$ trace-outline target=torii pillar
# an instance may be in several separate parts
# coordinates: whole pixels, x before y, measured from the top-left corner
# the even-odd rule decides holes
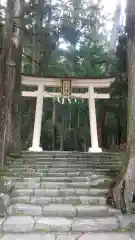
[[[35,118],[34,123],[33,138],[32,143],[32,147],[29,148],[29,151],[36,152],[41,152],[42,150],[42,148],[40,146],[41,130],[42,121],[43,109],[43,101],[44,95],[43,97],[44,91],[44,86],[43,84],[39,84],[38,87],[36,102]]]
[[[97,129],[97,122],[96,115],[95,98],[94,88],[95,87],[91,86],[90,85],[88,93],[89,97],[88,100],[89,108],[89,112],[90,128],[91,144],[91,148],[89,148],[89,152],[98,153],[102,152],[102,150],[99,146],[98,136]]]

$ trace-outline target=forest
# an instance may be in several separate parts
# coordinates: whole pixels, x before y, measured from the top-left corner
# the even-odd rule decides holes
[[[17,39],[20,30],[20,41],[22,52],[20,62],[14,63],[18,65],[18,70],[16,74],[19,75],[22,69],[22,74],[47,77],[48,76],[66,77],[66,76],[91,78],[96,77],[114,76],[116,80],[110,90],[111,95],[111,99],[107,100],[97,100],[96,102],[98,129],[98,133],[100,145],[103,149],[119,151],[125,149],[126,138],[127,104],[127,87],[126,64],[126,37],[123,25],[117,33],[117,39],[118,43],[115,49],[111,49],[110,42],[108,39],[108,34],[105,28],[105,24],[107,17],[103,15],[102,6],[102,1],[98,1],[97,4],[90,4],[84,0],[64,1],[57,1],[53,4],[46,1],[40,0],[37,5],[35,1],[30,1],[29,6],[24,2],[22,13],[15,13],[21,16],[13,20],[14,31],[13,35]],[[43,117],[41,143],[44,150],[72,150],[87,151],[90,144],[90,140],[88,104],[87,100],[77,99],[73,99],[63,104],[61,99],[48,99],[44,98],[44,113]],[[21,148],[26,149],[31,145],[33,129],[36,99],[24,98],[19,99],[19,94],[23,89],[19,82],[14,89],[16,96],[14,100],[16,103],[16,97],[21,102],[17,116],[21,121],[19,126],[17,126],[20,137],[16,142]],[[11,135],[9,146],[16,145]],[[3,14],[1,13],[1,22],[3,27]],[[13,122],[16,121],[14,116]],[[13,56],[15,49],[13,49]]]
[[[22,1],[8,0],[6,8],[1,6],[0,25],[0,52],[1,56],[0,69],[0,107],[1,111],[0,120],[0,156],[1,164],[3,164],[6,155],[13,151],[18,152],[22,149],[27,149],[31,145],[35,110],[35,99],[23,99],[20,92],[25,89],[21,84],[21,74],[45,77],[49,76],[72,77],[103,77],[112,76],[116,79],[110,90],[111,96],[110,100],[101,100],[96,102],[98,128],[99,141],[102,148],[109,151],[125,151],[127,148],[127,161],[123,168],[122,177],[127,183],[127,188],[129,193],[127,199],[127,204],[131,198],[134,186],[134,180],[133,175],[135,167],[134,133],[135,131],[135,96],[134,92],[135,86],[134,76],[135,54],[135,26],[134,21],[135,4],[133,0],[128,3],[126,15],[126,26],[119,26],[119,30],[116,37],[116,46],[112,47],[110,43],[114,36],[112,35],[108,38],[109,33],[106,31],[105,24],[108,19],[104,15],[102,9],[102,1],[98,0],[96,4],[84,0],[50,1],[38,0]],[[41,143],[44,150],[66,150],[87,151],[88,147],[90,143],[88,105],[87,101],[76,99],[67,101],[63,103],[61,99],[44,99],[44,112],[43,117]],[[114,17],[114,26],[117,18]],[[127,191],[125,193],[127,197]]]

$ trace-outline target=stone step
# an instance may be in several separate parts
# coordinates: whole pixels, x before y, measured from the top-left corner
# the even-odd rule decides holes
[[[60,173],[59,177],[60,176],[62,176],[62,173],[64,177],[73,176],[77,176],[82,177],[89,176],[89,174],[90,172],[94,174],[94,173],[98,175],[99,173],[101,176],[108,175],[108,173],[116,174],[121,170],[119,169],[100,169],[102,170],[96,169],[91,169],[87,168],[83,169],[76,169],[76,172],[73,168],[68,170],[67,168],[63,169],[61,168],[57,169],[55,168],[37,169],[30,169],[32,168],[22,169],[16,168],[14,169],[5,169],[5,171],[0,173],[2,174],[0,175],[7,176],[17,176],[17,177],[21,175],[22,176],[26,177],[30,177],[32,174],[32,177],[49,177],[49,174],[54,174],[58,176],[58,173]]]
[[[86,189],[82,188],[59,188],[55,189],[55,188],[53,189],[14,189],[11,194],[12,197],[28,196],[49,197],[57,197],[80,196],[105,196],[106,193],[107,195],[108,189],[102,189],[90,188],[92,189],[84,188]]]
[[[9,165],[10,167],[11,168],[16,169],[20,168],[25,170],[27,168],[36,169],[34,170],[39,169],[41,169],[56,168],[56,169],[61,168],[65,169],[65,168],[70,170],[71,168],[75,170],[76,169],[83,169],[87,168],[92,169],[99,169],[100,166],[101,171],[103,169],[113,168],[116,169],[121,167],[121,165],[119,164],[112,165],[110,164],[106,165],[102,165],[98,166],[99,165],[93,164],[94,165],[90,164],[89,165],[85,164],[39,164],[41,163],[34,164],[36,163],[32,164],[31,163],[29,164],[20,164],[16,163],[18,164]],[[7,167],[8,169],[8,164]]]
[[[49,237],[55,236],[53,240],[58,240],[56,234],[61,231],[64,237],[63,240],[69,239],[66,235],[74,235],[75,239],[71,238],[72,240],[76,240],[86,233],[110,231],[118,230],[121,227],[118,215],[118,211],[106,205],[106,197],[111,180],[109,175],[115,176],[120,171],[121,167],[119,156],[118,154],[110,155],[108,153],[102,154],[95,154],[72,152],[49,152],[47,151],[42,153],[29,153],[24,152],[22,157],[14,161],[9,161],[9,167],[5,168],[5,175],[4,179],[12,180],[15,188],[13,190],[11,194],[10,205],[7,210],[9,216],[3,222],[1,221],[2,232],[5,234],[12,233],[18,235],[18,233],[39,234],[43,234]]]
[[[51,168],[50,172],[18,172],[20,171],[16,172],[2,172],[2,176],[13,177],[13,178],[16,177],[20,177],[21,179],[26,178],[35,178],[40,177],[53,176],[51,177],[63,175],[66,176],[88,176],[89,172],[90,171],[85,172],[87,171],[81,171],[75,170],[78,172],[67,172],[69,171],[63,172],[63,170],[59,170],[58,172],[52,171],[52,170]],[[95,175],[96,173],[100,173],[100,175],[106,175],[110,177],[116,176],[119,172],[119,171],[112,172],[108,170],[103,170],[105,171],[100,172],[102,171],[95,171]]]
[[[60,188],[85,188],[83,189],[92,187],[99,188],[99,185],[101,189],[102,188],[109,187],[110,186],[110,182],[99,182],[87,183],[86,181],[85,185],[83,182],[73,183],[74,182],[70,183],[56,182],[41,182],[43,183],[34,182],[36,183],[32,182],[15,182],[14,184],[14,188],[17,189],[27,188],[29,189],[33,188],[34,189],[46,189],[51,188],[49,189]]]
[[[14,173],[16,172],[11,173],[13,172],[7,172],[3,173],[3,178],[6,179],[19,179],[20,182],[20,180],[22,181],[24,179],[32,179],[30,178],[34,179],[32,178],[36,179],[34,178],[39,179],[41,179],[45,177],[53,177],[66,176],[70,177],[81,176],[88,176],[88,172],[84,172],[80,173],[79,171],[75,172],[68,172],[64,173],[66,172],[51,173],[47,172],[49,173],[43,173],[45,174],[41,173],[32,174],[30,173],[23,173],[23,174],[19,172],[17,173],[18,172]],[[100,175],[102,176],[104,176],[104,174],[101,175],[101,172]]]
[[[122,157],[113,157],[115,158],[111,157],[67,157],[69,158],[65,157],[59,157],[37,156],[33,157],[35,156],[30,156],[28,157],[22,157],[17,159],[17,161],[30,161],[28,162],[33,161],[40,161],[44,162],[46,161],[55,162],[59,161],[63,162],[67,161],[68,162],[102,162],[100,163],[105,162],[119,162],[123,161]]]
[[[42,176],[34,177],[32,179],[40,179],[37,181],[41,181],[39,180],[43,181],[41,180],[45,178],[44,177],[50,177],[54,178],[61,177],[87,177],[91,176],[91,173],[89,172],[83,172],[77,171],[75,172],[60,172],[56,173],[58,172],[53,173],[47,172],[49,173],[44,174],[46,176],[43,176],[43,174],[42,175],[40,174]],[[25,181],[26,179],[26,181],[30,179],[31,179],[32,178],[30,176],[25,177],[24,175],[23,178],[21,174],[21,177],[18,173],[17,175],[19,176],[14,176],[8,172],[8,177],[7,175],[3,176],[4,179],[21,181],[23,180]],[[100,173],[101,174],[96,173],[94,174],[93,172],[93,179],[101,178],[104,177],[104,174]]]
[[[76,172],[74,169],[70,169],[69,173],[68,170],[69,169],[61,169],[63,168],[55,169],[56,168],[52,169],[53,168],[41,170],[40,169],[34,170],[36,169],[30,169],[28,168],[24,170],[20,169],[10,169],[3,172],[1,172],[1,175],[9,177],[11,176],[16,177],[32,178],[43,177],[58,177],[62,176],[69,177],[85,177],[90,176],[90,173],[92,173],[96,175],[105,176],[111,178],[111,174],[113,176],[117,175],[120,171],[120,169],[114,170],[109,169],[105,169],[100,171],[99,169],[87,169],[89,168],[81,169],[76,169]]]
[[[19,155],[22,156],[39,156],[54,157],[68,157],[66,158],[75,157],[95,157],[104,156],[104,157],[112,155],[113,156],[112,154],[100,153],[91,153],[85,152],[87,153],[79,152],[74,153],[72,152],[51,152],[53,151],[49,152],[44,151],[42,152],[33,152],[23,153]],[[116,155],[115,153],[114,155]]]
[[[40,162],[41,163],[48,163],[46,162],[51,163],[76,163],[74,164],[81,163],[100,163],[98,164],[105,163],[110,163],[114,162],[115,163],[123,161],[120,159],[112,159],[96,158],[89,159],[81,158],[83,159],[79,158],[81,159],[74,158],[76,159],[72,158],[68,159],[64,158],[65,159],[59,158],[60,159],[52,158],[47,158],[41,157],[43,158],[27,158],[11,159],[7,160],[7,162],[17,162],[22,163],[26,162],[31,163],[35,163],[36,161],[36,163]]]
[[[117,165],[119,164],[120,165],[124,163],[120,161],[110,161],[112,160],[104,161],[105,160],[100,161],[96,160],[84,161],[85,160],[79,161],[67,161],[69,160],[63,161],[57,161],[59,160],[55,161],[52,160],[48,161],[50,160],[32,159],[34,160],[30,160],[28,161],[26,160],[22,161],[24,160],[16,161],[10,161],[9,164],[15,164],[13,165],[19,164],[19,165],[23,164],[34,165],[34,164],[41,165],[55,165],[53,166],[62,165],[88,165],[92,166],[95,165],[99,166],[110,165]]]
[[[11,168],[6,171],[9,172],[21,172],[25,173],[30,172],[39,173],[40,171],[41,175],[43,173],[50,172],[54,173],[59,172],[65,172],[63,173],[70,172],[75,172],[77,171],[90,173],[88,172],[106,172],[111,170],[113,168],[108,169],[110,168],[99,169],[101,168],[95,168],[95,169],[86,167],[80,168],[75,168],[65,167],[59,168],[49,167],[45,167],[41,169],[35,168],[36,169],[32,168],[21,168],[17,167],[19,168]],[[118,169],[121,169],[117,167],[113,169],[120,170]]]
[[[78,176],[72,177],[74,176],[68,177],[60,176],[52,177],[46,176],[48,177],[34,178],[33,179],[27,178],[23,179],[24,182],[28,181],[39,182],[39,181],[42,182],[86,182],[95,180],[102,181],[111,181],[111,179],[103,176],[89,175],[91,176],[77,177]]]
[[[29,161],[27,162],[39,162],[37,161],[44,162],[67,162],[72,163],[77,162],[75,163],[81,162],[79,163],[87,162],[85,163],[94,162],[100,162],[98,163],[107,162],[113,162],[117,163],[115,162],[120,161],[122,160],[119,158],[108,158],[110,157],[106,158],[102,157],[90,158],[71,158],[73,157],[69,158],[57,158],[43,157],[39,156],[41,157],[27,157],[29,158],[25,157],[25,158],[22,157],[18,159],[12,160],[11,161],[25,162]]]
[[[20,161],[22,162],[10,162],[8,163],[7,161],[7,166],[10,165],[12,167],[18,166],[20,167],[29,166],[27,167],[31,166],[32,167],[36,165],[36,167],[40,167],[40,168],[45,166],[60,167],[82,167],[86,166],[91,167],[108,167],[113,166],[111,167],[120,166],[124,163],[118,162],[95,162],[97,161],[89,162],[53,162],[43,161],[45,162],[39,161],[24,161],[26,162]]]
[[[80,155],[87,156],[104,156],[113,155],[111,156],[115,155],[119,155],[119,153],[113,152],[106,152],[108,151],[104,152],[106,151],[99,153],[94,153],[86,152],[70,151],[50,151],[34,152],[27,151],[23,151],[22,150],[21,155],[40,155],[55,156],[82,156]]]
[[[55,161],[59,160],[63,161],[67,160],[65,161],[80,161],[82,160],[87,161],[91,160],[90,161],[94,160],[97,161],[95,160],[104,161],[120,161],[122,160],[122,156],[113,156],[115,157],[109,156],[69,156],[71,157],[63,156],[54,156],[56,157],[51,156],[37,155],[34,156],[30,155],[28,156],[21,156],[21,157],[17,159],[20,160],[20,159],[27,160],[36,160],[34,159],[49,160],[47,159]]]
[[[113,162],[121,161],[121,158],[114,158],[106,157],[108,158],[100,157],[90,158],[82,157],[78,158],[72,157],[68,158],[64,157],[49,157],[39,156],[35,157],[31,156],[29,157],[21,157],[17,159],[15,159],[15,161],[26,161],[31,162],[38,161],[47,162],[45,161],[54,162],[58,162],[56,161],[63,162],[97,162],[95,161],[100,162],[108,162],[115,161]],[[14,161],[14,159],[12,160]]]
[[[14,182],[14,185],[16,189],[26,188],[30,189],[29,188],[37,189],[41,188],[42,189],[47,189],[51,188],[49,189],[60,188],[82,188],[87,189],[93,187],[95,187],[99,185],[102,186],[106,185],[109,186],[110,184],[110,182],[105,182],[104,179],[98,179],[96,180],[84,182],[61,182],[63,181],[59,182],[58,181],[54,182],[50,182],[52,181],[48,182],[47,181],[45,182],[36,182],[32,181],[26,182]]]
[[[59,182],[68,183],[72,183],[81,182],[79,183],[85,182],[83,183],[88,182],[93,182],[93,184],[96,180],[97,182],[98,183],[108,181],[108,182],[112,181],[111,179],[103,176],[93,176],[89,175],[91,176],[78,177],[74,176],[76,177],[71,176],[71,177],[58,176],[54,177],[50,177],[46,176],[48,177],[34,178],[25,178],[21,181],[18,182],[24,182],[26,185],[26,182],[31,182],[35,183],[40,182]],[[14,180],[15,184],[17,180],[16,181]]]
[[[53,173],[49,173],[44,177],[45,176],[37,177],[29,178],[31,177],[25,177],[23,178],[19,176],[19,177],[17,176],[13,177],[7,176],[3,176],[3,179],[8,180],[17,181],[21,182],[19,181],[31,181],[29,180],[37,182],[46,181],[44,180],[48,178],[55,179],[70,178],[70,179],[74,178],[72,179],[83,179],[81,180],[88,178],[92,179],[90,180],[102,179],[106,179],[106,178],[111,180],[111,178],[108,178],[103,175],[91,173],[87,174],[87,177],[84,173],[84,176],[79,176],[78,172],[73,173],[71,172],[72,173],[67,173],[65,177],[65,173],[57,173],[51,174]]]
[[[121,154],[122,153],[110,152],[105,151],[101,153],[94,153],[86,152],[70,151],[50,151],[34,152],[27,151],[23,151],[22,150],[21,155],[27,156],[26,155],[30,156],[29,155],[33,156],[31,155],[38,155],[43,156],[41,155],[52,156],[116,156]]]
[[[18,197],[12,197],[11,200],[11,204],[21,203],[26,204],[34,204],[43,206],[47,204],[71,204],[75,205],[79,204],[90,205],[105,205],[106,203],[106,199],[105,197],[91,196],[80,196],[58,197],[52,197],[34,196],[22,196]]]
[[[49,233],[39,233],[17,234],[11,233],[13,234],[5,234],[1,236],[1,240],[31,240],[29,239],[38,240],[78,240],[115,240],[133,240],[133,237],[135,237],[135,234],[133,233],[118,233],[110,232],[106,233],[102,232],[103,233],[80,233],[77,234],[73,233]]]
[[[24,170],[27,168],[35,169],[39,169],[43,170],[41,169],[52,168],[75,168],[75,169],[79,168],[83,168],[98,169],[96,168],[105,169],[120,169],[121,167],[121,165],[120,164],[116,164],[112,165],[113,164],[104,165],[106,164],[102,165],[98,165],[94,163],[95,164],[70,164],[72,165],[68,164],[45,164],[41,163],[43,164],[38,163],[36,164],[31,163],[29,164],[16,164],[10,165],[10,168],[15,169],[19,168],[22,169],[24,168]]]
[[[82,205],[75,205],[77,206],[70,204],[48,204],[42,207],[43,206],[40,206],[32,204],[13,204],[15,205],[10,205],[7,210],[9,216],[14,216],[19,215],[36,216],[53,217],[57,217],[76,218],[81,218],[100,217],[104,217],[113,216],[114,214],[114,209],[112,212],[112,210],[109,206],[105,205],[96,206]]]
[[[1,226],[2,228],[3,233],[32,233],[30,232],[47,233],[59,232],[68,233],[72,232],[79,233],[83,233],[104,231],[108,232],[111,231],[118,230],[120,226],[120,224],[116,218],[115,217],[99,218],[94,218],[84,219],[80,218],[70,219],[59,217],[48,217],[50,218],[44,217],[36,217],[34,218],[30,216],[11,216],[6,219]]]
[[[25,158],[26,159],[21,158],[23,159],[11,160],[8,161],[10,162],[14,162],[25,163],[23,162],[30,163],[36,163],[34,162],[39,163],[37,162],[44,163],[67,163],[65,162],[70,163],[97,163],[101,164],[104,163],[113,163],[115,164],[120,162],[121,164],[121,160],[119,159],[58,159],[42,158],[33,158],[29,159]]]

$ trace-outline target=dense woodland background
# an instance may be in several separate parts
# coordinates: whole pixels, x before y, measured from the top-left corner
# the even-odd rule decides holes
[[[22,6],[23,10],[18,19],[13,17],[13,27],[12,40],[17,31],[20,31],[22,54],[22,74],[42,76],[59,76],[88,77],[101,77],[112,76],[116,77],[116,81],[110,89],[111,95],[111,100],[97,100],[96,103],[98,128],[98,132],[100,145],[103,149],[116,150],[124,150],[126,141],[127,100],[126,51],[126,37],[124,28],[120,25],[120,30],[117,37],[118,41],[116,51],[116,53],[110,49],[110,40],[108,37],[108,32],[105,31],[105,23],[108,19],[103,15],[102,6],[102,0],[95,4],[90,4],[83,0],[67,0],[68,4],[63,1],[57,0],[54,5],[49,1],[39,0],[37,5],[35,1],[30,1],[29,5]],[[54,149],[87,151],[90,144],[89,116],[87,100],[77,99],[72,99],[62,105],[62,99],[44,99],[44,109],[41,142],[43,149],[48,150]],[[20,145],[24,150],[31,146],[36,99],[32,98],[20,98],[17,93],[15,101],[19,98],[20,104],[17,119],[20,119],[20,125],[17,131],[21,133]],[[14,92],[19,92],[24,89],[18,83]],[[3,37],[3,28],[1,24],[1,36]],[[14,8],[17,2],[13,1]],[[56,91],[53,87],[50,91]],[[81,89],[75,91],[81,92]],[[14,9],[12,14],[15,15]],[[13,48],[13,56],[15,50]]]

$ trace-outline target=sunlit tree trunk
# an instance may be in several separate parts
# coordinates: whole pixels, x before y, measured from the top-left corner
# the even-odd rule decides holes
[[[125,187],[125,197],[126,207],[128,212],[132,212],[132,203],[133,193],[135,190],[135,2],[134,0],[130,0],[128,1],[127,16],[127,24],[128,40],[127,44],[128,50],[128,126],[128,130],[127,135],[128,133],[127,140],[127,154],[128,164],[125,175],[126,186]]]
[[[127,160],[124,167],[123,171],[114,189],[114,193],[115,199],[118,202],[116,203],[121,202],[123,206],[123,201],[124,199],[126,210],[127,212],[131,213],[133,212],[132,205],[133,195],[135,192],[135,1],[133,0],[128,0],[127,15],[127,31],[128,35],[127,39],[128,61],[128,112],[127,143]],[[122,195],[121,192],[125,192]]]

